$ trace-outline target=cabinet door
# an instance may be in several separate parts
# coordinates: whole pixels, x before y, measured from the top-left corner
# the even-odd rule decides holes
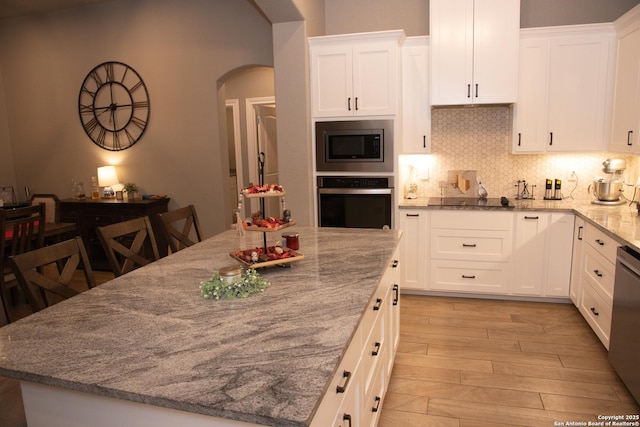
[[[429,73],[428,60],[429,52],[428,41],[426,37],[415,37],[406,40],[403,49],[403,65],[402,69],[403,75],[403,108],[402,115],[403,121],[402,154],[421,154],[430,153],[431,149],[430,135],[431,121],[431,113],[429,103]]]
[[[400,210],[399,228],[404,232],[400,243],[401,275],[401,285],[402,289],[419,289],[424,290],[428,289],[426,274],[429,262],[427,249],[429,232],[428,227],[428,212],[424,210]]]
[[[514,119],[513,153],[544,152],[546,148],[547,124],[546,110],[547,100],[548,39],[543,38],[534,38],[530,39],[521,39],[520,46],[519,82],[517,103],[513,105]]]
[[[574,226],[574,215],[569,213],[552,213],[550,218],[549,235],[549,245],[546,254],[547,273],[545,283],[545,295],[552,297],[568,297],[571,280],[572,257]]]
[[[610,58],[609,53],[610,37],[606,35],[590,35],[586,36],[553,38],[550,43],[548,121],[548,151],[599,151],[604,149],[607,78]]]
[[[467,104],[471,102],[471,87],[473,67],[473,0],[430,0],[431,68],[431,101],[433,105],[456,105]]]
[[[514,263],[514,275],[512,292],[515,294],[540,296],[542,292],[544,277],[544,266],[547,231],[549,220],[549,214],[537,212],[532,212],[528,213],[518,213],[516,216],[516,249]]]
[[[639,153],[640,149],[640,30],[640,23],[637,27],[625,33],[618,39],[617,50],[617,60],[612,125],[612,136],[609,150],[626,153],[630,152]]]
[[[475,103],[508,103],[516,101],[517,89],[517,77],[520,3],[512,0],[430,0],[430,18],[432,61],[431,59],[432,81],[432,105],[457,105]]]
[[[352,95],[353,91],[353,69],[352,47],[348,45],[340,45],[333,44],[325,46],[312,46],[311,51],[311,67],[310,74],[312,90],[312,108],[314,117],[332,117],[353,115]]]
[[[358,116],[377,115],[393,115],[397,113],[399,68],[399,61],[397,41],[382,42],[382,41],[357,43],[353,49],[353,92],[350,104],[353,114]]]
[[[474,0],[473,48],[473,70],[472,103],[490,104],[495,103],[511,103],[517,101],[520,10],[520,2],[512,0]]]
[[[570,290],[569,295],[574,304],[578,307],[581,291],[581,274],[584,256],[584,244],[585,222],[581,217],[575,217],[573,241],[572,267],[571,271]]]

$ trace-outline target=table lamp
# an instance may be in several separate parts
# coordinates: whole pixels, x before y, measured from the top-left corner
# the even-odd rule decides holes
[[[104,166],[97,169],[98,175],[98,184],[100,187],[104,187],[103,194],[103,198],[113,198],[115,193],[112,186],[119,183],[115,167],[113,166]]]

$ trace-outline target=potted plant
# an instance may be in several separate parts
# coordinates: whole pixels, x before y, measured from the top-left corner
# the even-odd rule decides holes
[[[127,193],[127,199],[129,200],[133,200],[136,198],[136,194],[138,190],[137,184],[133,183],[125,183],[123,187],[123,191]]]

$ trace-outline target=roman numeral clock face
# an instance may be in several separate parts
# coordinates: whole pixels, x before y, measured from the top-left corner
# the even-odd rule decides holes
[[[118,151],[126,149],[134,145],[142,136],[147,126],[150,110],[149,98],[146,86],[138,73],[132,68],[125,64],[118,62],[105,62],[92,69],[84,80],[79,95],[79,111],[80,119],[86,133],[96,145],[104,149],[112,151]]]

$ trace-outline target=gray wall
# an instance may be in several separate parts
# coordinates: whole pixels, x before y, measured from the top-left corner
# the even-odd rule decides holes
[[[121,182],[135,181],[144,193],[167,194],[172,198],[170,208],[192,204],[197,206],[205,233],[209,236],[225,229],[227,217],[223,206],[225,177],[227,173],[226,146],[221,139],[219,123],[218,80],[235,69],[250,65],[273,65],[272,31],[269,23],[247,1],[207,0],[117,0],[110,2],[24,18],[9,19],[0,24],[0,62],[6,119],[0,107],[0,155],[2,159],[0,178],[8,180],[5,170],[11,170],[3,158],[13,156],[15,183],[19,189],[28,184],[33,192],[52,192],[69,198],[72,178],[81,179],[87,187],[98,166],[116,163]],[[95,65],[108,60],[123,61],[141,73],[150,93],[151,115],[147,131],[135,147],[116,153],[102,150],[90,141],[79,122],[77,105],[78,91],[85,76]]]

